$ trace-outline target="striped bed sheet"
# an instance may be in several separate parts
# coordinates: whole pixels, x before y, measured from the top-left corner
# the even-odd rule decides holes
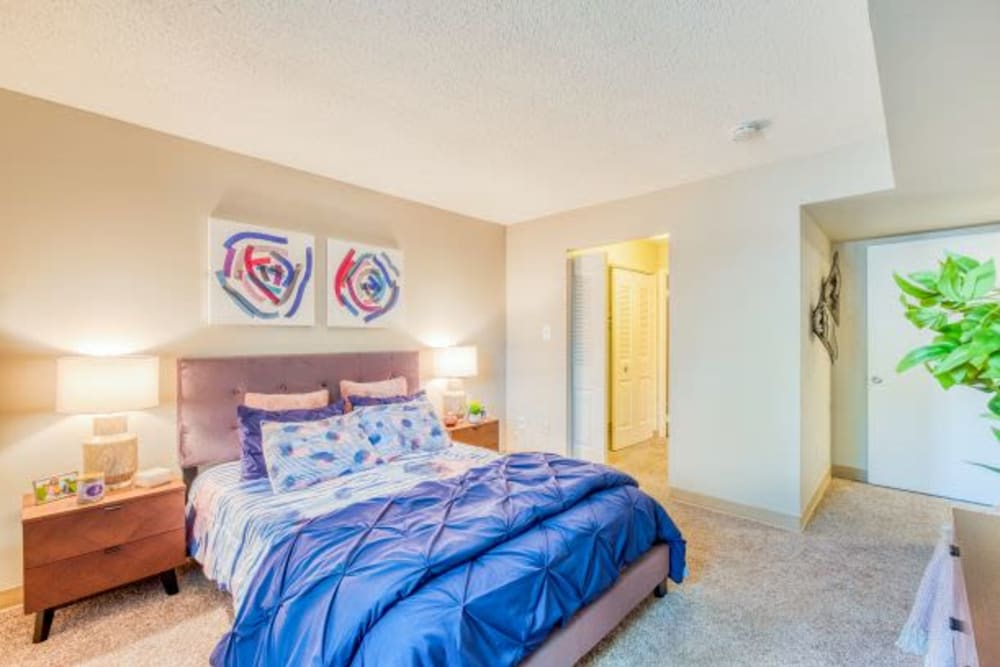
[[[340,477],[302,490],[278,494],[273,493],[267,478],[242,482],[239,461],[219,465],[200,473],[191,486],[187,508],[189,554],[202,565],[205,575],[233,596],[234,606],[237,610],[257,568],[274,545],[301,526],[303,522],[360,501],[375,497],[398,494],[424,481],[449,478],[497,458],[498,454],[485,449],[455,443],[441,451],[409,454],[374,468]]]

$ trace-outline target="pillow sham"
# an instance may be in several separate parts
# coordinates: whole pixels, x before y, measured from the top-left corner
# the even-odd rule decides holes
[[[418,392],[408,395],[401,395],[381,397],[373,396],[352,396],[351,403],[352,408],[366,407],[375,405],[398,404],[427,399],[425,390],[419,390]]]
[[[261,431],[262,421],[283,422],[299,422],[316,420],[344,414],[344,406],[342,400],[322,408],[307,410],[295,410],[273,411],[252,408],[244,405],[237,407],[237,417],[241,450],[241,477],[244,481],[267,477],[267,470],[262,452]]]
[[[383,397],[403,395],[408,394],[407,379],[401,376],[382,381],[374,382],[357,382],[345,380],[340,381],[340,388],[341,398],[345,401],[346,411],[350,411],[352,407],[351,399],[355,397]]]
[[[282,422],[264,421],[261,426],[263,453],[272,490],[277,493],[299,490],[350,473],[373,467],[380,462],[376,453],[354,415],[345,415],[304,422]]]
[[[313,392],[286,394],[272,394],[249,392],[245,394],[243,404],[252,408],[275,411],[276,410],[313,409],[325,407],[329,404],[329,390],[324,388]]]
[[[405,403],[378,405],[361,408],[357,411],[362,429],[380,458],[385,461],[390,461],[404,454],[419,451],[436,451],[450,447],[450,439],[430,403],[425,399]]]

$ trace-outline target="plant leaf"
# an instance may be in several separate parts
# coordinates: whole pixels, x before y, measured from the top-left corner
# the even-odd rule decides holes
[[[996,271],[993,258],[973,268],[967,273],[964,279],[963,291],[967,299],[976,299],[981,298],[990,292],[995,288],[996,280]]]
[[[902,373],[917,365],[921,364],[948,356],[956,347],[951,343],[936,343],[920,347],[913,350],[906,354],[896,367],[897,373]]]
[[[938,289],[947,301],[955,303],[963,301],[962,297],[958,288],[959,277],[958,279],[959,270],[958,265],[949,258],[943,264],[938,283]]]
[[[1000,416],[1000,393],[993,396],[990,400],[987,405],[991,413]]]
[[[970,464],[990,471],[995,473],[1000,474],[1000,467],[990,465],[982,463],[976,462],[966,461]]]
[[[957,253],[950,251],[946,251],[946,257],[964,273],[977,267],[980,263],[973,258]]]
[[[938,290],[933,291],[909,281],[904,278],[897,273],[893,273],[893,277],[897,285],[906,294],[917,299],[925,299],[937,296]]]
[[[937,272],[929,271],[919,271],[908,274],[907,279],[913,283],[922,286],[930,291],[935,292],[939,276]]]
[[[934,367],[933,372],[937,374],[945,373],[950,371],[969,362],[973,355],[974,351],[971,345],[963,345],[954,349],[941,361]]]

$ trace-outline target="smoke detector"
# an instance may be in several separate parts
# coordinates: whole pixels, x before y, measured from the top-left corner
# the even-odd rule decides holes
[[[763,132],[771,123],[765,119],[756,119],[758,120],[745,121],[733,127],[730,131],[730,137],[732,141],[737,142],[747,141],[760,136]]]

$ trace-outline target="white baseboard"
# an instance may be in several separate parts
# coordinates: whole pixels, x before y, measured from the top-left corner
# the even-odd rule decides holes
[[[818,484],[804,510],[800,522],[799,530],[804,530],[813,517],[817,509],[828,490],[832,480],[831,472],[828,470]]]
[[[20,605],[23,603],[23,588],[20,586],[4,590],[0,590],[0,610],[6,609]]]
[[[682,489],[671,487],[669,491],[669,497],[679,502],[700,507],[739,518],[746,519],[781,529],[795,531],[800,530],[800,517],[742,504]]]

